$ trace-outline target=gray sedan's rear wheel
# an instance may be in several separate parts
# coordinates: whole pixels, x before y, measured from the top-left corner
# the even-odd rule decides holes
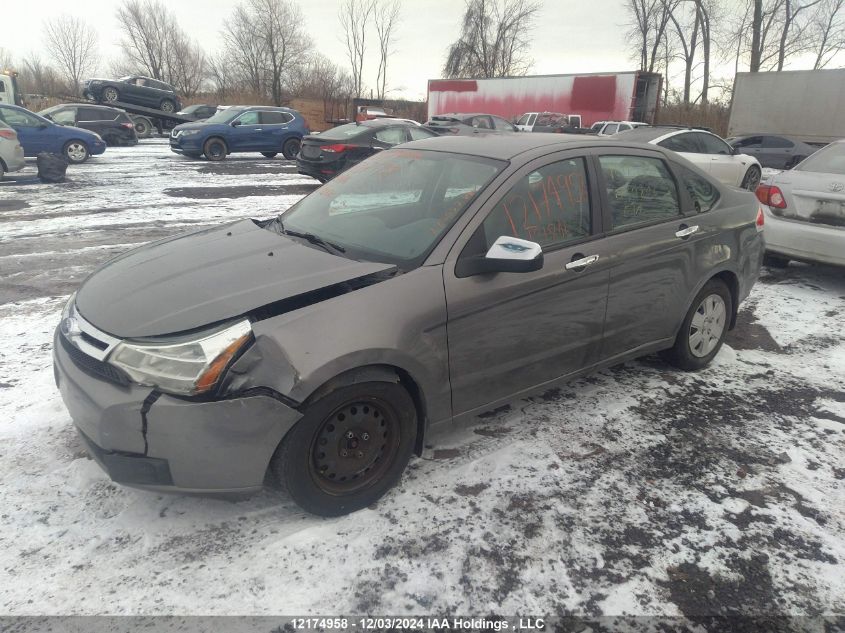
[[[108,85],[102,92],[103,101],[110,102],[114,102],[119,100],[119,93],[117,89]]]
[[[300,506],[311,513],[323,516],[338,516],[352,512],[372,504],[382,496],[398,481],[410,458],[416,438],[416,414],[413,402],[406,390],[400,384],[385,382],[367,382],[339,388],[307,406],[304,417],[290,430],[273,457],[270,468],[280,483]]]
[[[78,164],[86,161],[89,157],[89,152],[87,147],[84,142],[76,140],[68,142],[64,147],[63,152],[70,163]]]
[[[283,146],[282,151],[285,158],[289,160],[293,160],[299,152],[301,143],[299,138],[291,138],[286,141]]]
[[[677,335],[674,346],[666,352],[667,359],[678,367],[685,370],[698,370],[708,365],[718,352],[725,339],[733,312],[733,301],[730,291],[725,283],[718,279],[710,279],[693,301]]]
[[[748,170],[745,175],[740,188],[746,189],[752,192],[756,192],[758,186],[761,180],[761,169],[755,165],[753,165]]]

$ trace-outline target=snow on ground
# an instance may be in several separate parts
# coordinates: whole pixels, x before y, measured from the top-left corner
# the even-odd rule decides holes
[[[116,151],[69,171],[68,185],[24,184],[32,169],[0,188],[0,378],[0,603],[4,614],[39,614],[518,613],[582,615],[834,614],[845,611],[845,491],[845,350],[842,327],[845,310],[845,279],[840,269],[794,265],[785,270],[767,270],[740,312],[739,325],[711,367],[699,373],[680,373],[651,356],[521,401],[432,438],[423,458],[414,458],[401,484],[373,507],[336,520],[306,515],[275,490],[236,502],[139,492],[112,484],[85,454],[54,386],[50,355],[51,338],[66,294],[100,261],[127,247],[193,226],[239,217],[268,217],[314,187],[285,161],[242,158],[219,165],[171,156],[162,140]]]

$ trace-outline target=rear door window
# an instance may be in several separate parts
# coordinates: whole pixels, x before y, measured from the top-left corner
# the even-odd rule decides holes
[[[113,120],[115,119],[115,114],[110,111],[93,108],[84,108],[79,108],[78,120],[81,122],[91,122]]]
[[[592,230],[590,203],[585,162],[582,157],[555,162],[535,170],[521,178],[491,211],[482,223],[487,249],[501,236],[517,237],[539,243],[545,250],[590,236]]]
[[[734,146],[738,148],[745,148],[749,149],[754,148],[761,148],[763,139],[759,136],[751,137],[739,140],[734,142]]]
[[[436,134],[425,129],[421,127],[409,127],[408,130],[411,140],[417,140],[429,138],[437,136]]]
[[[774,136],[767,136],[763,138],[763,147],[769,149],[790,149],[794,147],[794,143],[786,138]]]
[[[690,133],[697,137],[698,144],[703,148],[703,152],[707,154],[722,155],[731,155],[733,150],[721,139],[713,135],[700,132]]]
[[[383,129],[376,132],[375,137],[380,142],[390,145],[395,145],[406,141],[405,129],[398,127],[393,127],[391,128]]]
[[[516,128],[509,122],[499,117],[492,116],[493,123],[496,130],[501,131],[508,131],[513,132]]]
[[[471,123],[472,127],[480,129],[493,129],[493,124],[491,119],[487,116],[477,116],[472,118]],[[536,115],[532,115],[533,118]]]
[[[260,114],[260,119],[262,124],[275,125],[281,125],[290,122],[293,118],[291,115],[285,112],[277,111],[262,111]]]
[[[527,125],[531,126],[535,123],[537,116],[536,114],[531,114],[529,117]]]
[[[607,124],[602,133],[605,135],[610,135],[615,134],[618,130],[618,125],[616,124]]]
[[[704,153],[697,142],[696,137],[688,133],[681,133],[670,137],[656,144],[674,152],[693,153]]]
[[[706,212],[714,208],[720,197],[718,189],[705,178],[701,175],[690,169],[682,165],[675,164],[675,167],[680,176],[681,180],[693,202],[696,212]]]
[[[677,218],[681,213],[678,191],[675,181],[663,160],[656,158],[641,156],[625,156],[608,155],[598,157],[610,206],[613,231]]]

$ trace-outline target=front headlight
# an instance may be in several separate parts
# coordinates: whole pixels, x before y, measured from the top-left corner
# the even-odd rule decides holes
[[[125,341],[118,344],[107,359],[109,363],[125,371],[134,382],[155,387],[163,391],[180,395],[194,395],[207,392],[215,387],[224,371],[235,356],[250,341],[252,333],[249,321],[243,320],[223,328],[198,334],[185,339],[164,341]]]
[[[75,292],[71,294],[63,308],[61,315],[61,319],[64,319],[70,316],[71,310],[74,304],[75,298],[77,293]]]
[[[184,130],[179,133],[183,136],[192,136],[200,134],[201,130]]]

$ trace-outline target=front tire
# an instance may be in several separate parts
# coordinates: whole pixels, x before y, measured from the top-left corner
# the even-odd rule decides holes
[[[73,164],[81,164],[88,160],[90,156],[88,149],[84,142],[76,140],[71,140],[63,147],[63,152],[68,161]]]
[[[744,177],[741,186],[741,188],[751,191],[752,193],[756,192],[757,188],[760,183],[762,173],[760,168],[755,165],[749,168]]]
[[[416,438],[417,419],[414,403],[406,390],[398,383],[366,382],[336,389],[307,406],[304,417],[289,431],[271,460],[270,468],[282,487],[286,489],[297,504],[310,513],[322,516],[339,516],[353,512],[374,503],[398,482],[411,456]]]
[[[228,149],[225,142],[219,138],[211,138],[204,143],[203,152],[207,159],[211,161],[220,161],[224,160],[228,152]]]
[[[132,120],[135,128],[136,134],[139,139],[151,137],[153,127],[151,123],[146,118],[140,117]]]
[[[262,155],[267,158],[270,159],[274,158],[278,153],[276,152],[261,152]]]
[[[102,90],[102,101],[110,103],[118,101],[120,96],[118,91],[115,87],[108,86]]]
[[[283,144],[282,152],[285,158],[289,160],[293,160],[299,152],[301,143],[299,138],[290,138]]]
[[[696,296],[682,324],[673,347],[665,353],[666,358],[674,365],[686,371],[692,371],[701,369],[709,364],[721,348],[728,330],[733,308],[733,301],[730,291],[725,283],[718,279],[710,279]]]

